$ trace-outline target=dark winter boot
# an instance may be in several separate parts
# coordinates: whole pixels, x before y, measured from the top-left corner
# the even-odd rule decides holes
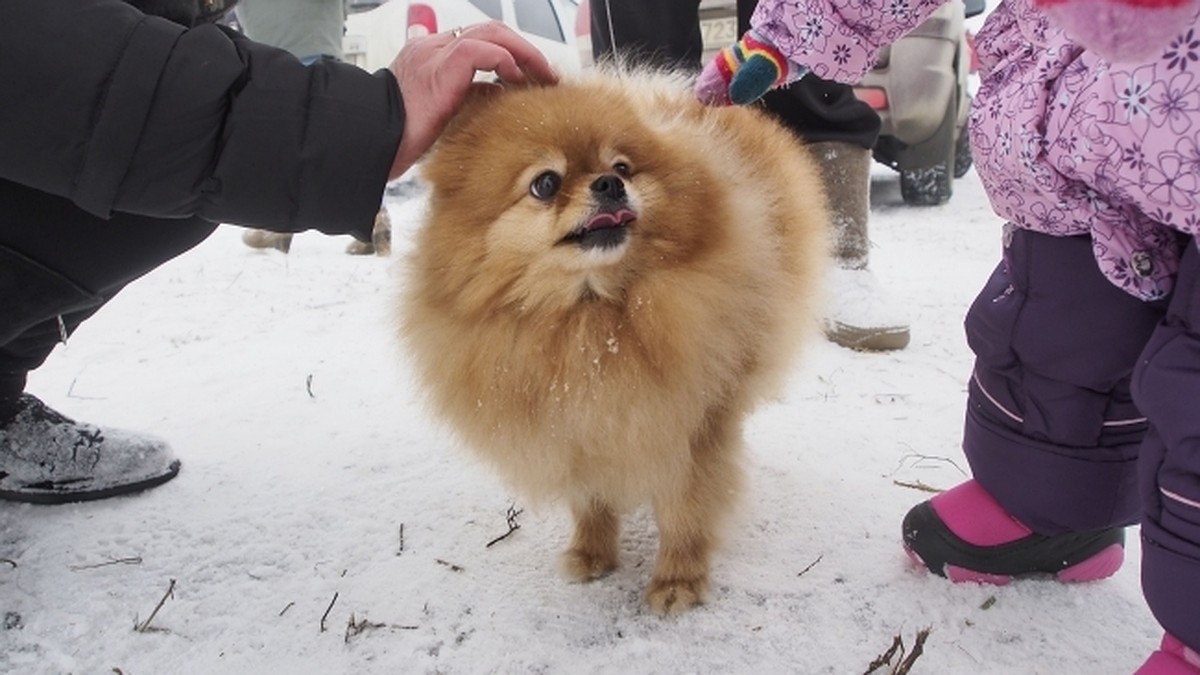
[[[973,479],[912,508],[904,519],[902,530],[904,549],[913,560],[936,574],[957,582],[967,581],[1003,585],[1019,577],[1049,575],[1062,582],[1082,582],[1105,578],[1115,573],[1123,563],[1124,528],[1114,528],[1049,536],[1036,533],[1014,518]]]
[[[827,338],[838,345],[865,351],[883,351],[903,349],[911,341],[906,313],[881,286],[868,267],[869,240],[868,231],[871,153],[857,144],[827,141],[808,145],[819,166],[831,213],[835,263],[831,268],[827,283],[828,295],[823,322]]]
[[[178,474],[181,465],[164,442],[154,438],[77,422],[55,411],[33,396],[24,394],[19,398],[15,415],[10,419],[0,422],[0,499],[41,504],[56,504],[100,499],[137,492],[164,483]]]

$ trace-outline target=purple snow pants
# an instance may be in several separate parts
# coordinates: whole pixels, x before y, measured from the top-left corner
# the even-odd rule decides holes
[[[974,477],[1007,511],[1039,533],[1050,535],[1143,523],[1144,552],[1143,583],[1149,606],[1166,629],[1194,648],[1200,647],[1200,336],[1191,327],[1200,328],[1200,256],[1190,240],[1176,290],[1170,301],[1142,302],[1115,287],[1098,271],[1089,237],[1055,237],[1014,228],[1005,247],[1004,258],[970,308],[965,323],[968,341],[977,358],[970,383],[963,444]],[[1136,367],[1137,405],[1133,394]]]
[[[1148,418],[1151,426],[1140,452],[1138,478],[1142,510],[1141,529],[1143,548],[1142,584],[1149,606],[1163,627],[1195,650],[1200,651],[1200,250],[1194,242],[1189,242],[1165,321],[1155,330],[1138,363],[1132,380],[1135,399]]]

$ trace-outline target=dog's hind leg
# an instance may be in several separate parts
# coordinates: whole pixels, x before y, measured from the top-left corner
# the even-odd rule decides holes
[[[691,439],[691,468],[675,490],[665,490],[654,498],[654,509],[660,537],[660,545],[654,575],[647,590],[646,599],[652,610],[659,615],[678,614],[704,601],[709,585],[710,556],[717,545],[721,523],[730,512],[742,481],[741,467],[738,459],[741,449],[741,423],[726,411],[711,413],[704,430]]]
[[[571,508],[575,523],[575,529],[570,548],[563,554],[561,565],[563,573],[569,580],[580,582],[594,580],[607,574],[619,567],[618,550],[619,518],[610,505],[591,497],[573,502]]]

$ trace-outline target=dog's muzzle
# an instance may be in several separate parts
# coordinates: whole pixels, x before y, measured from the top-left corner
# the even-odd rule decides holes
[[[581,249],[610,248],[618,246],[626,240],[630,224],[637,218],[637,213],[628,206],[627,194],[622,180],[616,175],[609,174],[598,177],[589,187],[593,198],[598,206],[597,211],[567,235],[561,242],[578,245]]]

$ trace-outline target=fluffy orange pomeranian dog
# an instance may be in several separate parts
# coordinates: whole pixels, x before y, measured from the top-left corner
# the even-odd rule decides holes
[[[422,172],[431,189],[426,219],[417,235],[403,302],[402,333],[436,411],[519,491],[533,500],[562,500],[574,516],[574,534],[562,564],[566,576],[579,582],[601,577],[618,566],[620,516],[639,505],[651,504],[661,541],[645,600],[659,615],[680,612],[704,600],[723,516],[730,512],[742,485],[742,429],[748,413],[780,384],[805,334],[816,324],[818,288],[829,252],[826,206],[814,162],[793,135],[756,109],[704,107],[695,100],[686,79],[663,73],[637,71],[579,73],[552,87],[498,88],[470,99],[425,160]]]

